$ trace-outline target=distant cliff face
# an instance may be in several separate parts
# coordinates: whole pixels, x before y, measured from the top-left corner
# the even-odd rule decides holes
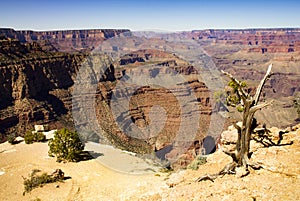
[[[230,30],[216,30],[212,29],[208,30],[196,30],[185,34],[190,36],[197,40],[210,40],[217,44],[234,45],[247,45],[248,52],[271,53],[281,53],[296,52],[300,52],[300,29],[294,28],[275,28],[273,29],[246,29],[240,30],[236,29]]]
[[[216,44],[233,45],[247,45],[247,52],[270,53],[277,53],[300,52],[300,28],[275,28],[273,29],[226,29],[222,30],[220,29],[198,30],[190,32],[183,32],[182,34],[190,37],[196,40],[203,41],[210,41]],[[17,39],[22,43],[35,41],[43,43],[43,41],[47,41],[59,51],[73,52],[76,51],[88,51],[92,50],[100,44],[103,40],[114,37],[121,33],[131,35],[130,30],[99,29],[81,30],[50,31],[30,31],[26,30],[16,31],[12,29],[2,29],[0,31],[0,35],[4,35],[10,38]]]
[[[16,39],[23,43],[30,42],[37,42],[44,43],[44,41],[48,41],[57,51],[69,52],[84,51],[91,51],[100,44],[106,39],[114,37],[121,33],[125,33],[129,35],[131,34],[129,30],[102,29],[78,30],[53,31],[26,31],[28,30],[20,31],[16,31],[12,29],[0,29],[0,35],[2,34],[9,38]]]

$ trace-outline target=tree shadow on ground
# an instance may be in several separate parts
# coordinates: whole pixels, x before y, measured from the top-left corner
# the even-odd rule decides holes
[[[15,140],[10,144],[14,145],[18,144],[24,141],[23,139],[21,140]]]
[[[103,153],[99,153],[92,151],[83,151],[80,155],[80,161],[86,161],[98,158],[99,157],[104,155]]]
[[[259,143],[260,143],[265,147],[277,146],[281,146],[292,145],[293,143],[293,141],[288,142],[286,143],[282,143],[284,133],[285,134],[289,132],[287,131],[279,131],[279,139],[277,141],[273,139],[273,137],[270,133],[272,132],[264,127],[263,129],[256,131],[254,135],[253,134],[252,139]]]
[[[65,181],[73,178],[70,176],[64,176],[63,181]]]

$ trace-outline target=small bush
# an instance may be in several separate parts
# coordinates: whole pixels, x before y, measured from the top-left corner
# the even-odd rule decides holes
[[[37,132],[35,133],[30,130],[29,132],[28,130],[24,136],[24,140],[26,144],[32,144],[34,142],[42,142],[46,140],[46,136],[41,132]]]
[[[197,156],[187,168],[190,169],[194,170],[198,170],[199,166],[205,164],[207,162],[206,157],[204,157],[200,155],[198,156]]]
[[[57,158],[57,162],[65,161],[69,161],[76,162],[80,160],[80,155],[83,151],[84,147],[83,143],[81,141],[77,132],[73,132],[65,128],[61,129],[54,133],[54,138],[50,140],[48,144],[49,146],[49,153],[48,151],[49,156],[56,156]]]
[[[165,168],[161,168],[160,167],[159,172],[164,173],[172,173],[174,170],[173,169],[169,167],[170,168],[163,167]]]
[[[16,134],[14,133],[10,134],[7,136],[7,141],[11,144],[15,144],[16,142]]]
[[[297,96],[296,95],[293,101],[294,107],[296,109],[298,116],[299,120],[300,118],[300,95]]]
[[[64,173],[59,169],[57,170],[53,173],[49,175],[47,173],[43,173],[39,175],[36,174],[42,171],[38,170],[39,169],[34,169],[29,176],[29,178],[24,178],[23,176],[24,182],[23,181],[24,186],[24,190],[23,194],[24,196],[26,192],[27,193],[33,190],[34,188],[41,187],[48,183],[53,183],[58,181],[62,181],[64,178]]]
[[[46,136],[42,133],[44,132],[37,132],[35,138],[37,143],[38,142],[42,142],[46,140]]]
[[[34,135],[31,130],[29,131],[27,131],[24,136],[24,140],[26,144],[32,144],[34,141]]]

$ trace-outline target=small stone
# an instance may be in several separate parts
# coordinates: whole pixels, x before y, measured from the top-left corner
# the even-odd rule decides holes
[[[243,167],[237,167],[236,170],[236,177],[240,178],[245,176],[250,173]]]
[[[185,181],[184,177],[185,171],[181,171],[176,174],[172,174],[169,179],[166,183],[170,188],[171,188]]]

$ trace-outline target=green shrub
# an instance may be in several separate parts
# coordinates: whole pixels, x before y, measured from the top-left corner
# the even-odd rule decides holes
[[[236,108],[238,112],[243,112],[244,110],[245,109],[241,106],[237,106]]]
[[[42,133],[44,132],[37,132],[35,136],[36,142],[42,142],[46,140],[46,136]]]
[[[206,157],[204,157],[200,155],[198,156],[197,156],[187,168],[190,169],[194,170],[198,170],[199,166],[205,164],[207,162]]]
[[[237,85],[234,81],[231,80],[228,82],[228,86],[232,88],[232,90],[228,92],[228,95],[226,101],[228,106],[237,105],[240,103],[241,103],[241,98],[238,94],[238,83]],[[243,81],[241,83],[242,88],[246,89],[247,85],[247,83]],[[238,109],[239,113],[240,112],[244,110],[241,108]]]
[[[31,130],[30,130],[26,132],[24,136],[24,140],[26,144],[32,144],[34,141],[34,135]]]
[[[298,116],[299,119],[300,117],[300,95],[297,96],[296,95],[293,101],[294,107],[296,109]]]
[[[7,141],[11,144],[15,144],[16,142],[16,134],[14,133],[10,134],[7,136]]]
[[[84,148],[84,146],[80,139],[78,134],[76,133],[78,132],[73,132],[65,128],[61,129],[54,133],[54,138],[50,140],[48,144],[49,146],[49,153],[48,151],[49,156],[56,156],[57,158],[57,162],[66,161],[71,161],[75,162],[80,160],[80,155],[82,152]]]
[[[37,175],[37,173],[41,172],[40,170],[36,169],[34,169],[29,176],[29,178],[24,178],[23,176],[24,181],[23,182],[24,186],[24,190],[23,194],[24,196],[26,192],[27,193],[33,190],[34,188],[41,187],[48,183],[54,183],[52,182],[62,181],[64,178],[64,173],[59,169],[57,170],[53,173],[49,175],[46,173],[44,173]]]
[[[227,110],[226,106],[225,105],[227,97],[227,94],[223,91],[216,91],[216,93],[215,91],[213,95],[215,102],[215,108],[218,110],[216,111]]]
[[[170,168],[166,167],[163,167],[165,168],[161,168],[160,167],[159,172],[164,173],[172,173],[174,170],[173,169],[169,167]]]
[[[24,140],[26,144],[32,144],[34,142],[42,142],[46,140],[46,136],[41,132],[33,132],[30,130],[29,132],[28,130],[24,136]]]

